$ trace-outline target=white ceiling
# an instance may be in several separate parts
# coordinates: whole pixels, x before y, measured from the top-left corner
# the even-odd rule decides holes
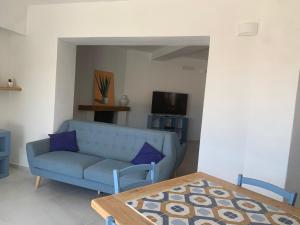
[[[129,50],[133,50],[145,52],[149,53],[153,53],[155,51],[163,47],[161,46],[121,46],[119,47],[125,48]]]
[[[118,1],[116,0],[28,0],[29,2],[29,4],[50,4],[65,3],[69,3],[84,2],[88,2],[105,1]]]
[[[185,46],[187,47],[183,47],[179,50],[175,51],[171,54],[167,54],[169,55],[164,59],[174,58],[185,57],[199,59],[206,59],[208,56],[209,46]],[[125,48],[129,50],[133,50],[145,52],[149,53],[153,53],[158,50],[167,46],[121,46],[119,47]]]

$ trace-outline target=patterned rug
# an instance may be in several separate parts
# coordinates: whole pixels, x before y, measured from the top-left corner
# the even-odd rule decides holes
[[[205,180],[201,180],[179,186],[165,191],[129,201],[126,204],[148,219],[154,224],[159,225],[223,225],[228,224],[232,225],[237,224],[244,225],[248,224],[255,225],[276,224],[283,225],[300,225],[300,218],[294,216],[274,207],[257,201],[241,194],[226,189],[221,186]]]

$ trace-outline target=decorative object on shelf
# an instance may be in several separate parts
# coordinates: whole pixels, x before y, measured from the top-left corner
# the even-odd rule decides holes
[[[182,144],[187,142],[187,136],[188,122],[188,118],[183,116],[169,115],[165,115],[153,114],[148,116],[148,121],[147,128],[150,129],[162,130],[172,132],[176,132],[180,140],[181,145]]]
[[[8,83],[7,81],[8,87],[12,88],[14,85],[14,79],[8,79]]]
[[[17,86],[15,80],[16,79],[10,78],[7,81],[7,85],[0,86],[0,91],[21,91],[22,89],[22,88]]]
[[[96,79],[97,85],[101,94],[103,99],[102,100],[103,102],[101,103],[107,104],[109,99],[108,98],[108,92],[111,80],[111,78],[109,77],[96,77]]]
[[[21,91],[22,89],[22,88],[16,85],[15,79],[11,78],[10,77],[7,81],[7,84],[2,86],[0,86],[0,91]]]
[[[127,95],[122,95],[119,101],[120,106],[127,106],[129,104],[129,100]]]
[[[106,105],[114,105],[114,77],[113,73],[109,72],[95,70],[94,83],[94,101],[96,105],[101,105],[105,104]]]

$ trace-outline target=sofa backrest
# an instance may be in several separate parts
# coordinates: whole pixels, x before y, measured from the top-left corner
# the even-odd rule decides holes
[[[96,122],[87,122],[71,120],[65,122],[60,128],[59,132],[68,130],[69,131],[75,130],[76,132],[79,151],[83,153],[100,156],[106,158],[120,160],[129,162],[134,158],[141,148],[146,141],[160,151],[163,152],[164,139],[166,135],[171,135],[171,133],[152,130],[146,129],[139,129],[119,126],[111,124],[102,123]],[[163,154],[170,154],[170,152],[166,153]]]

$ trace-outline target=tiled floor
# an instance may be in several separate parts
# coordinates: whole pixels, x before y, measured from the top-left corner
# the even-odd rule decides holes
[[[98,216],[90,207],[90,201],[97,196],[97,192],[53,181],[43,180],[40,188],[35,192],[34,185],[34,179],[29,172],[23,169],[11,168],[9,177],[0,180],[0,225],[97,225],[105,224],[103,219]]]
[[[105,224],[103,219],[101,218],[91,209],[90,204],[91,199],[98,197],[97,193],[86,189],[53,181],[43,179],[41,186],[36,192],[34,188],[34,177],[25,169],[15,168],[11,168],[9,177],[0,180],[0,225],[97,225]],[[189,142],[187,149],[187,153],[185,159],[177,172],[177,175],[184,175],[196,171],[197,167],[198,149],[198,142]]]

